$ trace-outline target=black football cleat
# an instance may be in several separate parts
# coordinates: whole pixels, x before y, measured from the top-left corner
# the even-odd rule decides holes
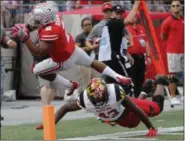
[[[151,79],[146,79],[142,87],[142,91],[146,93],[146,94],[153,93],[155,90],[156,86],[155,85],[155,81]]]
[[[169,84],[169,80],[167,76],[161,75],[157,75],[159,76],[156,76],[155,84],[157,85],[158,84],[166,86],[170,85]]]

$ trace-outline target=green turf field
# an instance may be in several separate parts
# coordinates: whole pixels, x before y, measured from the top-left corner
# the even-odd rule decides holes
[[[118,126],[112,127],[108,125],[104,124],[99,121],[96,120],[96,118],[86,118],[88,119],[71,120],[61,121],[57,126],[57,139],[67,138],[78,137],[96,135],[106,134],[110,133],[134,131],[142,130],[146,130],[145,126],[141,124],[141,125],[134,129],[132,129],[122,128]],[[35,130],[36,124],[32,124],[30,125],[26,125],[12,126],[2,127],[1,130],[1,139],[4,140],[33,140],[38,140],[43,139],[43,133],[44,132]],[[165,127],[175,127],[182,126],[184,125],[183,118],[183,111],[172,111],[168,112],[164,112],[159,116],[151,119],[153,123],[157,128],[160,127],[164,128]],[[158,139],[163,140],[183,140],[184,135],[183,134],[181,135],[162,135],[158,137]]]

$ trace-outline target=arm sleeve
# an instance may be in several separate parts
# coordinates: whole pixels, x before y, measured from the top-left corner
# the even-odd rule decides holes
[[[162,23],[161,30],[161,34],[166,34],[167,35],[169,31],[169,20],[168,19],[166,20]]]
[[[75,43],[81,43],[80,40],[80,35],[77,35],[75,39]]]

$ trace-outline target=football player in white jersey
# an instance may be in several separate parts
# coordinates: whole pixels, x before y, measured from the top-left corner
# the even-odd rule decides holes
[[[87,87],[79,96],[77,100],[74,100],[68,103],[63,106],[56,112],[55,117],[56,124],[67,112],[76,111],[81,109],[85,109],[87,111],[91,112],[101,120],[106,123],[113,125],[117,124],[123,127],[132,128],[137,127],[141,120],[150,131],[145,135],[150,137],[157,136],[157,131],[151,122],[148,117],[153,117],[158,115],[162,112],[163,108],[164,100],[164,87],[168,85],[168,80],[166,76],[158,76],[155,81],[151,80],[146,81],[143,87],[143,91],[138,99],[127,96],[121,86],[117,84],[106,84],[104,80],[100,78],[96,78],[92,79]],[[156,87],[154,94],[151,101],[145,99],[147,95],[155,85]],[[41,125],[36,129],[41,129],[44,127]]]

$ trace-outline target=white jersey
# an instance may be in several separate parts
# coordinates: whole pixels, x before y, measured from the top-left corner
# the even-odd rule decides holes
[[[94,106],[88,98],[87,93],[85,90],[81,96],[81,99],[79,96],[79,101],[78,103],[81,108],[86,110],[87,111],[91,112],[96,116],[105,121],[114,121],[119,119],[119,118],[123,113],[125,108],[123,107],[121,103],[122,103],[122,99],[117,97],[121,97],[116,95],[120,95],[120,89],[122,89],[119,85],[111,84],[107,84],[107,89],[108,95],[109,95],[107,104],[104,108],[98,109]],[[116,85],[119,91],[118,93],[116,90]],[[83,102],[83,107],[82,105]]]

